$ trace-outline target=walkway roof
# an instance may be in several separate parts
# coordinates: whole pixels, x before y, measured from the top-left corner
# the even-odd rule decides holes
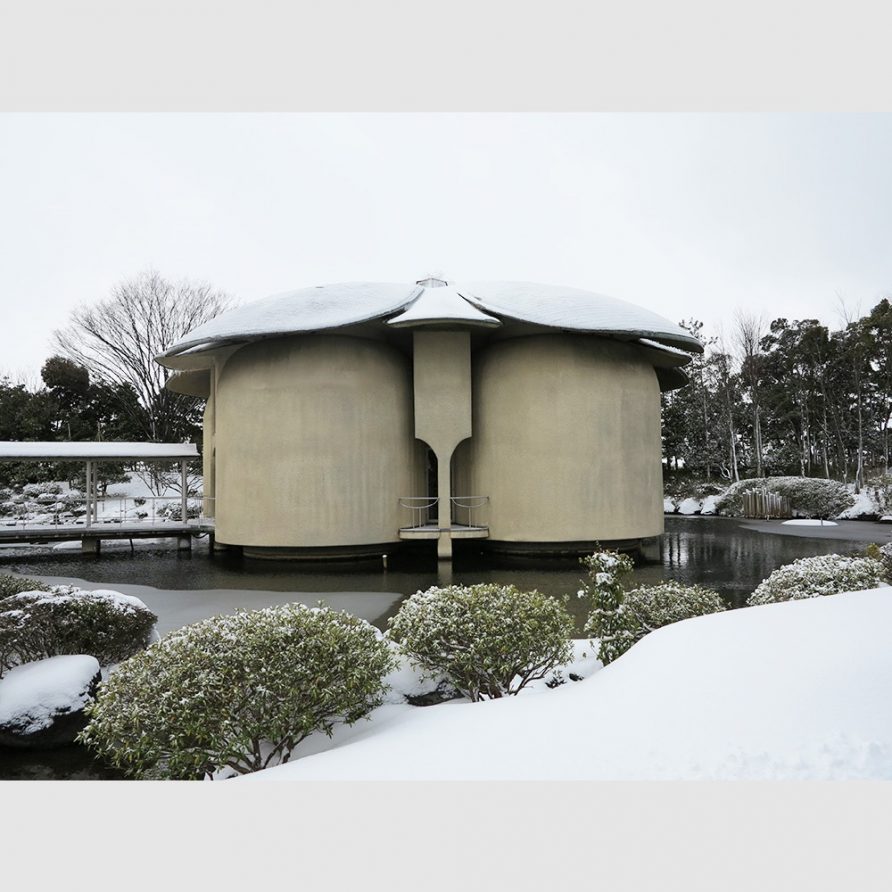
[[[115,461],[138,459],[145,460],[176,460],[197,458],[199,454],[195,443],[182,443],[71,441],[50,442],[38,441],[0,441],[0,461]]]

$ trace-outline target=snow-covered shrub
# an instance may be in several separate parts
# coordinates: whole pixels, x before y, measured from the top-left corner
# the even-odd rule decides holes
[[[103,665],[109,665],[125,659],[147,646],[151,632],[158,618],[140,600],[110,591],[85,591],[69,586],[54,586],[47,590],[30,590],[0,598],[0,674],[15,665],[58,655],[77,654],[94,656]]]
[[[182,517],[182,511],[181,500],[164,503],[156,509],[156,516],[171,521],[180,521]],[[188,499],[186,507],[187,519],[193,519],[200,516],[202,508],[202,503],[200,499]]]
[[[61,483],[49,482],[28,484],[23,487],[22,492],[25,497],[32,500],[37,500],[40,496],[49,494],[56,495],[60,494],[63,489]]]
[[[809,598],[849,591],[858,591],[877,587],[883,580],[883,563],[870,557],[846,557],[835,554],[799,559],[776,570],[758,586],[748,600],[748,605],[760,605],[798,599]]]
[[[10,574],[0,574],[0,599],[22,592],[29,591],[49,591],[51,587],[32,578],[15,576]]]
[[[892,583],[892,541],[879,548],[879,559],[882,565],[885,577],[888,582]]]
[[[854,498],[845,485],[836,481],[818,478],[788,476],[779,477],[755,478],[741,481],[731,486],[720,498],[717,503],[718,510],[723,514],[735,516],[743,512],[743,496],[746,492],[765,491],[789,497],[793,513],[814,518],[828,518],[837,516],[854,504]]]
[[[88,708],[89,724],[79,739],[136,778],[196,779],[227,769],[243,774],[289,760],[297,745],[316,730],[330,735],[336,723],[353,724],[381,703],[385,687],[383,678],[396,664],[389,644],[369,623],[342,611],[291,604],[211,618],[182,628],[122,664],[99,689],[97,701]]]
[[[543,678],[557,666],[568,662],[572,656],[573,620],[561,602],[537,591],[522,591],[512,585],[479,584],[468,586],[434,587],[414,594],[403,603],[398,613],[389,620],[389,635],[410,659],[428,675],[445,675],[456,689],[473,701],[477,701],[517,694],[531,681]]]
[[[726,604],[717,592],[698,585],[686,585],[671,580],[657,584],[637,587],[624,593],[622,604],[623,617],[620,626],[623,633],[622,639],[627,649],[651,631],[678,621],[726,610]]]
[[[606,665],[630,647],[635,640],[633,629],[623,609],[624,590],[623,579],[632,573],[634,566],[632,560],[627,556],[616,551],[601,550],[580,560],[588,572],[588,579],[577,593],[578,597],[587,599],[589,603],[589,614],[585,629],[586,633],[599,641],[598,658]]]

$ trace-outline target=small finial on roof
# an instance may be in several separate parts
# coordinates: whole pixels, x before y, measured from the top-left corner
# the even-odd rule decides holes
[[[433,288],[434,287],[441,287],[445,286],[449,283],[438,274],[436,275],[431,275],[425,278],[416,281],[416,284],[421,286]]]

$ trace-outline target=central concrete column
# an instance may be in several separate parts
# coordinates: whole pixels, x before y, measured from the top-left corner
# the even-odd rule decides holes
[[[417,331],[413,332],[415,437],[427,443],[438,458],[438,525],[441,530],[438,541],[438,558],[451,559],[452,550],[451,533],[451,460],[453,452],[461,441],[472,435],[470,337],[468,331]]]

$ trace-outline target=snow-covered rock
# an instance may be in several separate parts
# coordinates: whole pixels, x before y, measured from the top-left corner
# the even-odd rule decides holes
[[[678,513],[685,515],[694,515],[700,513],[701,507],[701,500],[694,498],[686,498],[679,503],[678,508]]]
[[[860,493],[856,494],[852,491],[852,496],[855,501],[853,505],[838,515],[838,519],[855,519],[866,516],[873,517],[881,513],[880,509],[870,492],[867,488],[863,488]]]
[[[63,655],[21,665],[9,670],[0,681],[0,745],[21,748],[47,748],[72,742],[77,734],[86,724],[85,707],[93,698],[100,679],[100,664],[93,656],[79,655]]]
[[[721,496],[717,495],[709,495],[703,500],[700,511],[701,515],[714,515],[718,513],[718,509],[717,505]]]
[[[676,513],[677,509],[676,502],[672,498],[668,497],[664,497],[663,503],[663,507],[664,513],[669,514]]]
[[[425,709],[387,704],[341,739],[315,744],[328,749],[245,778],[251,780],[470,779],[892,779],[892,712],[886,707],[892,684],[892,648],[888,648],[888,630],[892,624],[892,598],[885,588],[728,611],[679,622],[654,631],[614,662],[585,680],[540,693],[470,704],[458,701]]]

